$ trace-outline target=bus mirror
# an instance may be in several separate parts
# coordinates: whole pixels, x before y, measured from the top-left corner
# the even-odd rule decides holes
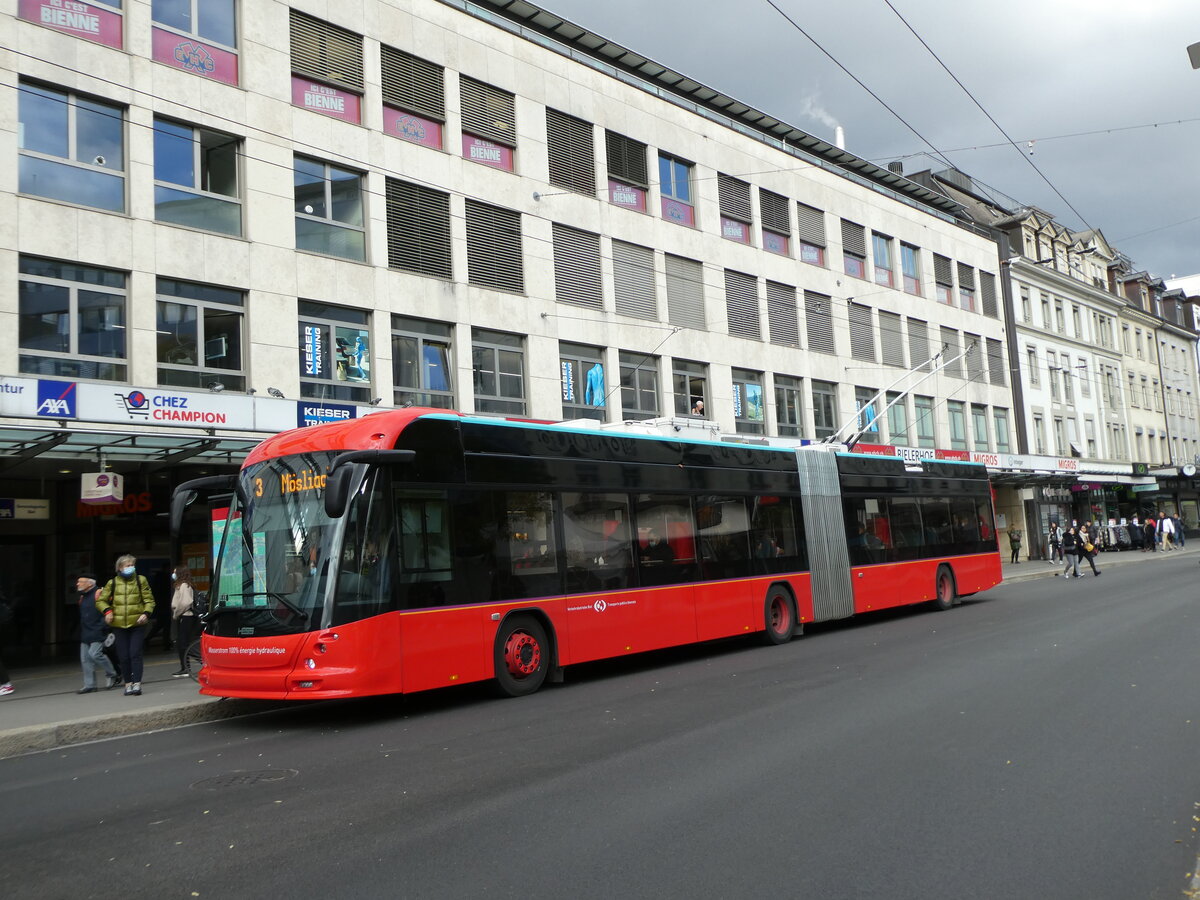
[[[194,479],[182,483],[175,488],[172,495],[170,509],[170,531],[172,540],[177,539],[185,510],[204,491],[215,493],[233,491],[236,487],[237,475],[220,475]]]
[[[342,453],[335,457],[327,471],[324,494],[324,503],[326,514],[332,518],[339,518],[344,514],[348,500],[350,484],[354,470],[347,465],[351,463],[361,463],[381,465],[409,462],[415,458],[415,452],[411,450],[357,450]]]

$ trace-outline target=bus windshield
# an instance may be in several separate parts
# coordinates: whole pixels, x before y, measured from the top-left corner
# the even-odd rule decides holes
[[[210,631],[224,637],[251,637],[298,633],[321,627],[328,579],[333,562],[329,549],[337,523],[326,515],[323,501],[325,476],[334,453],[314,453],[280,458],[247,467],[242,474],[241,502],[214,514],[214,532],[220,536],[220,550],[215,574]]]

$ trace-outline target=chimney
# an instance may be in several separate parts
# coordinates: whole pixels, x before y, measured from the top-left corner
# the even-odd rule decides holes
[[[903,175],[903,163],[899,160],[888,162],[887,168],[889,172],[898,175]]]
[[[834,143],[837,148],[843,150],[845,149],[845,134],[842,126],[839,125],[835,127],[835,132]]]

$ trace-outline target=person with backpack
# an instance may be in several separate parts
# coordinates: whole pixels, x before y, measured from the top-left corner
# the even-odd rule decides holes
[[[1099,529],[1089,519],[1079,533],[1079,557],[1086,560],[1091,567],[1094,577],[1098,577],[1101,573],[1095,562],[1095,558],[1098,554]]]
[[[1008,530],[1008,537],[1010,542],[1011,554],[1011,562],[1015,564],[1019,563],[1019,557],[1022,540],[1022,532],[1014,525]]]
[[[136,557],[126,554],[116,560],[116,576],[107,583],[97,596],[95,605],[102,613],[105,621],[113,630],[125,684],[124,695],[129,696],[140,696],[143,671],[143,653],[146,624],[154,613],[155,600],[147,579],[136,571]]]
[[[1067,578],[1073,577],[1080,578],[1079,565],[1079,554],[1081,550],[1081,542],[1073,524],[1063,536],[1062,545],[1065,561],[1065,567],[1062,574]]]
[[[1063,562],[1062,538],[1063,534],[1061,528],[1056,520],[1052,520],[1049,527],[1048,534],[1049,557],[1048,561],[1052,566],[1056,561]]]
[[[180,663],[179,671],[172,673],[172,677],[187,677],[189,673],[187,668],[186,653],[193,639],[193,630],[196,620],[194,605],[195,597],[192,575],[188,566],[181,565],[176,567],[172,573],[171,578],[174,583],[174,590],[171,603],[171,613],[177,628],[176,646]]]

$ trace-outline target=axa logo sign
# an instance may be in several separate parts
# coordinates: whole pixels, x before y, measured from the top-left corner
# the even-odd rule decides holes
[[[73,419],[77,417],[77,383],[49,380],[38,380],[37,416],[65,419]]]

